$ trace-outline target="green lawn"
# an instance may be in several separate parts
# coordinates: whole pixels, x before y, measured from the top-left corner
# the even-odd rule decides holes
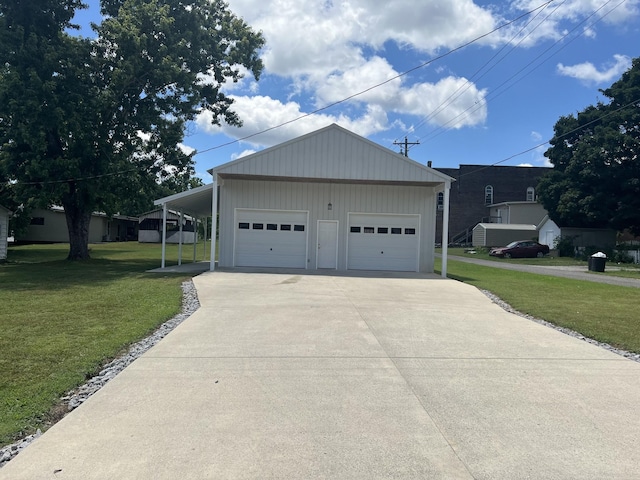
[[[448,276],[491,292],[495,294],[519,311],[581,333],[586,336],[629,351],[640,352],[640,318],[637,313],[640,302],[640,288],[622,287],[586,281],[573,280],[564,278],[533,274],[476,265],[449,259],[448,264]],[[436,258],[436,268],[438,272],[441,267],[441,260]]]
[[[160,324],[179,312],[181,303],[181,282],[190,277],[167,274],[147,274],[146,270],[160,266],[161,251],[158,245],[127,243],[91,245],[92,260],[81,262],[66,262],[68,245],[10,246],[7,263],[0,265],[0,380],[0,446],[22,435],[31,433],[47,421],[48,413],[62,394],[83,382],[128,345],[146,336]],[[167,265],[176,264],[177,248],[174,244],[167,249]],[[185,246],[183,257],[193,258],[193,248]],[[200,259],[203,251],[202,244],[199,250]]]

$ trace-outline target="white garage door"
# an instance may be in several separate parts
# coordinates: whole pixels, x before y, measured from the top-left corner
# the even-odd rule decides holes
[[[308,216],[307,212],[292,211],[253,210],[237,209],[236,213],[235,238],[235,266],[306,268],[307,262],[307,244]]]
[[[419,263],[419,215],[365,214],[350,214],[348,232],[348,269],[363,270],[418,271]]]

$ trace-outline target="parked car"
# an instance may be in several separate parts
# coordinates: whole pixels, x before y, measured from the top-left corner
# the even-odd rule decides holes
[[[540,258],[550,253],[548,245],[543,245],[534,241],[526,240],[524,241],[514,241],[504,247],[496,248],[491,249],[490,254],[492,256],[507,258],[520,258],[529,257],[533,258],[537,257]]]

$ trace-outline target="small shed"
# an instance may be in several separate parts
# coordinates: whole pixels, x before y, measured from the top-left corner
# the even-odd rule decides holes
[[[11,212],[5,207],[0,204],[0,261],[6,260],[7,256],[8,240],[9,218]]]
[[[571,238],[575,248],[580,249],[587,247],[597,247],[603,249],[608,247],[613,248],[616,244],[617,234],[616,230],[606,229],[569,227],[559,226],[547,216],[541,223],[539,229],[539,243],[548,245],[551,248],[556,248],[557,238]]]
[[[528,240],[537,238],[537,225],[521,224],[480,223],[479,223],[474,227],[472,237],[472,245],[475,247],[493,247],[504,246],[514,241],[523,240]]]

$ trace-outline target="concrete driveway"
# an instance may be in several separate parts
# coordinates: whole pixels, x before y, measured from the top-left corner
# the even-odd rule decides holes
[[[454,281],[425,275],[342,276],[265,273],[215,272],[195,277],[202,308],[75,411],[62,420],[0,470],[0,479],[419,479],[631,479],[640,477],[640,364],[504,311],[473,287]]]

